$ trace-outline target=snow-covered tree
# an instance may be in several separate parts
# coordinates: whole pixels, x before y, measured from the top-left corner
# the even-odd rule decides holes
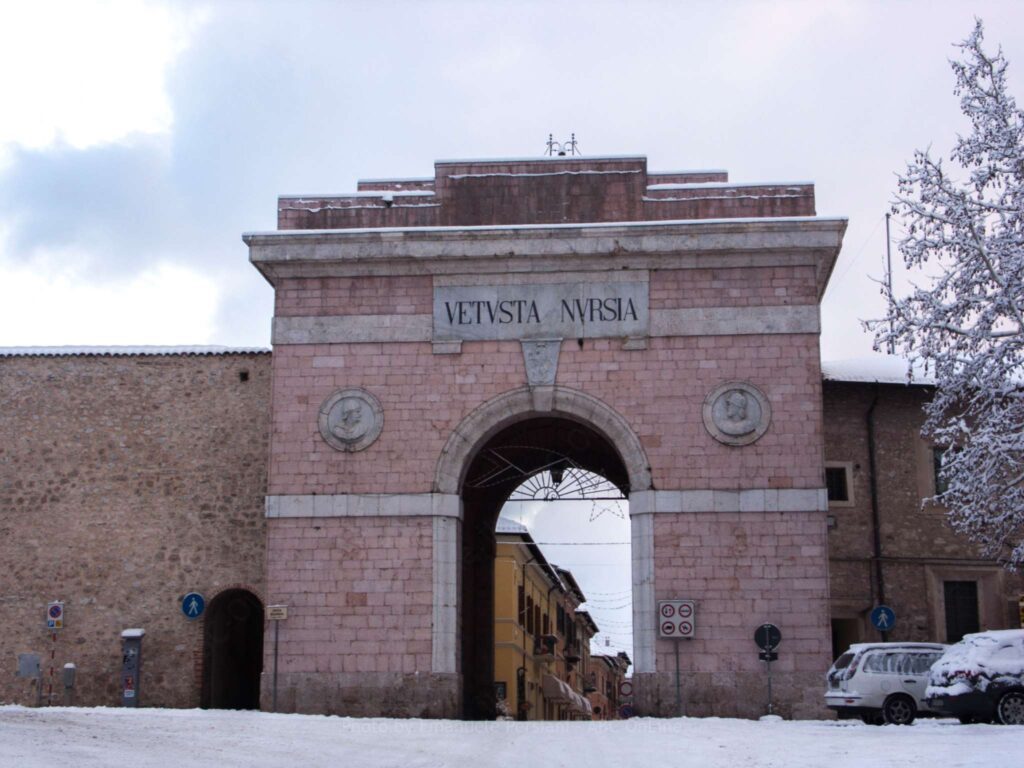
[[[979,20],[969,38],[958,45],[963,55],[952,64],[962,111],[970,122],[971,132],[958,137],[948,164],[918,150],[900,178],[892,209],[907,229],[899,245],[905,263],[919,282],[906,296],[890,296],[888,317],[872,323],[876,349],[892,347],[934,375],[938,390],[926,409],[925,436],[943,450],[940,491],[934,500],[947,506],[953,527],[980,544],[984,553],[1014,567],[1024,565],[1024,115],[1006,89],[1007,62],[1001,50],[990,56],[983,48],[983,28]]]

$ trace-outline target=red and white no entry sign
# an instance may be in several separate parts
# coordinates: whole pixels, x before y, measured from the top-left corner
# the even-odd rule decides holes
[[[620,697],[624,698],[632,696],[633,692],[633,685],[629,680],[620,682],[619,687],[619,691]]]
[[[659,636],[663,638],[693,638],[695,628],[695,603],[691,600],[667,600],[658,602],[658,611],[661,618],[659,629]]]

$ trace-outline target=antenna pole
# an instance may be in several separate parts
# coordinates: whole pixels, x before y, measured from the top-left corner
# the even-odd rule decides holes
[[[890,336],[888,342],[888,351],[890,355],[894,354],[894,342],[892,338],[893,328],[893,317],[892,313],[893,301],[891,246],[890,225],[890,213],[885,213],[886,233],[887,255],[887,268],[886,272],[888,308]]]

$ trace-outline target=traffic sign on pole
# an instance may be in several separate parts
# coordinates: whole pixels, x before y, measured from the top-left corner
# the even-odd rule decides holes
[[[781,633],[776,625],[769,623],[764,623],[757,628],[754,634],[754,640],[757,645],[757,647],[765,651],[772,651],[776,649],[781,641]]]
[[[181,609],[186,618],[191,620],[199,618],[205,610],[205,599],[202,594],[195,592],[189,592],[182,598]]]
[[[695,603],[691,600],[666,600],[658,602],[659,627],[659,636],[663,638],[678,639],[682,638],[693,639],[695,630]]]
[[[64,618],[64,603],[59,601],[48,603],[47,610],[47,629],[52,630],[58,630],[63,628]]]
[[[872,624],[878,631],[885,632],[891,631],[895,622],[895,613],[893,609],[886,605],[878,605],[871,611],[870,618]]]

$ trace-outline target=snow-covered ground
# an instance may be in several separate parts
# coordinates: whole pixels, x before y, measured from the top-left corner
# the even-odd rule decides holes
[[[962,726],[955,721],[920,721],[909,727],[875,727],[848,721],[765,722],[719,719],[636,720],[608,723],[535,723],[360,719],[247,712],[147,709],[22,708],[0,706],[0,765],[5,768],[123,766],[152,768],[321,766],[371,768],[462,767],[473,768],[525,766],[592,768],[615,766],[728,768],[777,767],[879,768],[886,766],[986,767],[1020,766],[1024,757],[1024,728],[989,725]]]

